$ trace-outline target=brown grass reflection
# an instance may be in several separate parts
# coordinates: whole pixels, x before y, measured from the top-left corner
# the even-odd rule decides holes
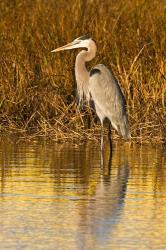
[[[100,160],[100,153],[98,148],[93,145],[83,145],[75,147],[69,144],[48,144],[36,142],[32,143],[21,143],[17,144],[1,141],[0,144],[1,159],[0,157],[1,175],[1,185],[2,190],[9,180],[11,179],[10,185],[12,183],[12,179],[19,176],[22,177],[22,184],[24,185],[24,178],[31,176],[34,182],[43,181],[46,183],[50,183],[48,187],[49,189],[52,185],[53,192],[59,192],[58,187],[63,187],[63,192],[71,191],[72,187],[80,185],[80,187],[86,186],[87,187],[78,190],[74,190],[74,194],[80,195],[93,193],[96,187],[96,183],[100,180],[100,176],[101,172],[99,164]],[[104,156],[105,166],[103,170],[103,177],[110,174],[110,167],[112,164],[112,171],[114,175],[119,167],[127,162],[130,164],[130,176],[136,176],[135,183],[137,188],[145,183],[148,190],[150,184],[153,191],[164,190],[166,184],[164,172],[166,158],[163,146],[143,146],[123,144],[124,145],[118,144],[114,146],[113,156],[111,159],[110,154],[109,147],[107,144]],[[34,189],[36,188],[34,184]],[[149,180],[150,177],[151,183]]]
[[[103,170],[100,167],[100,151],[98,145],[86,144],[78,146],[74,146],[70,144],[57,144],[41,142],[24,142],[16,143],[5,140],[0,140],[0,183],[1,187],[0,198],[0,219],[2,228],[0,238],[0,244],[4,250],[10,244],[17,247],[17,242],[31,249],[34,242],[45,249],[118,249],[120,242],[122,245],[121,249],[133,249],[134,242],[139,242],[140,249],[146,249],[143,244],[146,242],[148,250],[151,245],[160,246],[160,242],[165,242],[164,233],[166,226],[164,219],[166,215],[166,156],[164,146],[156,145],[147,145],[113,144],[114,149],[112,155],[110,155],[109,144],[105,146]]]

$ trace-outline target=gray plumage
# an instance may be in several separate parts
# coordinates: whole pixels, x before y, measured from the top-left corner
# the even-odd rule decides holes
[[[102,124],[106,117],[109,119],[112,125],[117,131],[124,139],[128,139],[130,136],[128,120],[126,107],[126,103],[125,99],[116,79],[113,74],[108,68],[101,64],[95,66],[90,72],[91,78],[90,76],[89,83],[89,90],[90,92],[95,105],[96,112]],[[91,71],[96,73],[91,75]],[[100,73],[97,73],[97,70],[100,71]]]
[[[88,72],[86,66],[86,62],[91,61],[95,57],[97,49],[95,42],[91,39],[89,35],[85,35],[76,39],[72,42],[66,45],[56,49],[51,52],[55,52],[77,48],[86,48],[87,50],[82,49],[76,57],[75,68],[75,74],[77,85],[77,90],[79,98],[79,105],[83,105],[84,99],[89,103],[91,97],[94,103],[96,112],[101,122],[102,127],[103,129],[103,123],[106,116],[110,121],[113,128],[125,139],[130,138],[130,133],[128,119],[126,104],[125,98],[115,77],[111,71],[105,66],[101,64],[97,65]],[[103,148],[103,135],[101,141],[101,148]]]

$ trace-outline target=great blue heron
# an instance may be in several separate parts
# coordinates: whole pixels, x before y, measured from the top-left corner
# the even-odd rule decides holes
[[[125,139],[130,138],[130,135],[126,103],[124,96],[116,79],[111,70],[102,64],[95,65],[89,72],[86,67],[86,62],[91,61],[95,57],[97,49],[94,40],[88,35],[79,37],[72,42],[67,44],[50,52],[56,52],[60,51],[73,49],[78,48],[86,48],[77,55],[75,65],[75,75],[77,84],[77,88],[79,99],[79,104],[83,103],[84,99],[88,102],[92,99],[94,103],[96,112],[100,120],[102,129],[101,142],[101,149],[103,149],[103,122],[106,117],[110,120],[112,127]]]

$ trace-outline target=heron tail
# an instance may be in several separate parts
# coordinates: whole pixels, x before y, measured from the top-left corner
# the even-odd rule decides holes
[[[120,124],[119,128],[119,132],[125,140],[130,139],[131,138],[130,129],[129,125],[128,118],[125,114],[123,117],[123,120]]]

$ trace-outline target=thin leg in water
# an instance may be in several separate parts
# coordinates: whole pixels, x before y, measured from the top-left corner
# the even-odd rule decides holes
[[[103,153],[104,149],[104,143],[103,134],[104,130],[103,132],[104,129],[103,126],[103,121],[101,121],[101,150]]]
[[[112,156],[112,147],[113,149],[112,142],[112,134],[111,130],[112,126],[110,122],[109,123],[109,130],[108,134],[110,147],[110,153]]]
[[[101,168],[103,168],[104,164],[104,145],[103,132],[103,121],[101,121]]]

